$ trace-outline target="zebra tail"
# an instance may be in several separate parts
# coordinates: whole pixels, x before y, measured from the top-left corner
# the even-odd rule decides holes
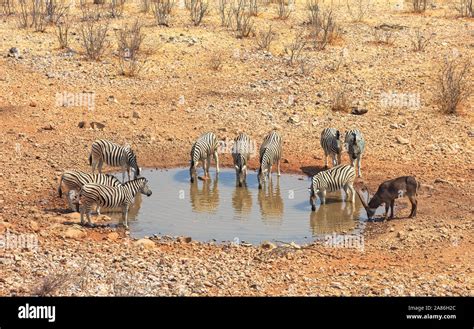
[[[92,163],[92,151],[89,156],[89,164],[91,167]]]

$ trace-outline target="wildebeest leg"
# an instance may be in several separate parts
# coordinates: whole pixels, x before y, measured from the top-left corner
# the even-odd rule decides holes
[[[385,203],[385,208],[384,221],[387,220],[388,214],[389,209],[390,205],[389,203]]]
[[[409,199],[412,205],[411,213],[410,214],[409,218],[414,217],[416,216],[417,206],[417,201],[415,196],[409,196]]]
[[[391,212],[391,214],[389,218],[392,219],[394,216],[394,206],[395,200],[392,200],[390,204]]]

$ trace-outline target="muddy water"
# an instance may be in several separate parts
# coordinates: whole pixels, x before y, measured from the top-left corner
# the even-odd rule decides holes
[[[310,180],[307,176],[283,174],[278,178],[275,173],[272,179],[262,190],[258,189],[256,172],[248,172],[247,187],[236,186],[234,169],[222,168],[217,180],[215,174],[211,169],[211,179],[205,181],[199,180],[192,185],[189,181],[189,172],[186,167],[167,170],[144,169],[142,175],[148,178],[153,193],[151,197],[139,195],[129,213],[130,232],[133,237],[151,236],[155,234],[175,236],[191,236],[194,240],[205,241],[227,241],[259,243],[265,240],[306,243],[333,233],[356,234],[360,228],[360,223],[366,220],[365,210],[357,197],[355,205],[343,201],[344,192],[328,193],[326,206],[318,204],[316,212],[311,212],[309,201],[309,192]],[[115,220],[120,218],[119,213],[109,213]]]

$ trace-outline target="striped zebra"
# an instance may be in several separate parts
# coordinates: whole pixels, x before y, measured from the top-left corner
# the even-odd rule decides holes
[[[267,177],[270,177],[273,164],[276,162],[277,166],[277,173],[280,177],[280,164],[282,152],[282,139],[278,132],[272,131],[265,137],[262,144],[260,148],[260,165],[257,177],[258,181],[259,189],[263,188],[262,187],[262,181],[266,183]]]
[[[346,132],[344,145],[349,155],[352,167],[357,159],[357,169],[358,177],[361,177],[361,163],[362,155],[365,149],[365,141],[362,133],[358,129],[354,129]]]
[[[197,177],[197,167],[200,161],[201,162],[204,170],[204,177],[208,178],[209,174],[211,156],[213,156],[216,164],[216,173],[219,173],[218,146],[218,141],[214,133],[209,132],[200,136],[193,145],[190,154],[191,158],[190,165],[190,180],[192,184]]]
[[[101,173],[103,164],[104,163],[113,167],[122,167],[122,182],[125,182],[125,171],[128,175],[128,180],[130,180],[130,169],[134,169],[134,180],[140,175],[140,169],[138,166],[136,156],[135,154],[129,145],[122,146],[106,140],[100,139],[102,140],[97,140],[92,144],[92,148],[89,157],[89,163],[92,167],[92,172],[95,172],[96,167],[98,168],[98,172]]]
[[[128,227],[128,212],[129,208],[133,202],[136,194],[139,192],[145,195],[150,196],[152,192],[147,184],[148,182],[146,178],[140,177],[115,187],[97,184],[85,184],[81,189],[79,195],[81,210],[81,224],[84,224],[84,214],[86,214],[88,220],[88,224],[92,225],[90,215],[93,206],[97,205],[99,210],[102,207],[112,208],[122,207],[122,217],[125,227]],[[100,211],[98,213],[100,216]]]
[[[321,136],[320,143],[325,155],[325,168],[328,168],[328,156],[332,156],[333,167],[341,163],[341,151],[340,134],[338,130],[334,128],[326,128],[322,131]]]
[[[59,183],[58,194],[61,199],[63,193],[63,189],[68,192],[68,202],[71,210],[79,211],[79,206],[77,203],[75,208],[73,202],[78,194],[82,186],[89,183],[93,183],[115,187],[121,185],[121,183],[115,176],[107,174],[93,174],[80,171],[70,170],[64,172],[61,177]]]
[[[353,185],[354,180],[356,175],[354,167],[347,165],[339,165],[330,169],[320,172],[312,177],[312,181],[310,189],[310,202],[312,211],[316,210],[314,200],[317,194],[321,197],[322,204],[325,204],[326,200],[326,193],[336,191],[342,188],[346,193],[346,199],[349,195],[348,192],[350,189],[352,202],[355,203],[355,191]]]
[[[248,135],[244,133],[240,133],[234,140],[232,151],[233,162],[235,167],[236,173],[236,177],[238,184],[240,187],[244,184],[246,184],[247,168],[247,164],[249,160],[252,153],[252,147],[251,140]]]

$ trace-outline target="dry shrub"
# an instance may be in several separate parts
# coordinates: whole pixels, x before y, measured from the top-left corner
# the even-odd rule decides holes
[[[174,6],[174,0],[153,0],[152,10],[156,21],[157,25],[170,27],[169,26],[169,22],[171,17],[172,10]]]
[[[12,15],[16,13],[16,7],[15,0],[1,0],[0,3],[0,14],[2,14],[8,16]]]
[[[123,28],[116,32],[118,47],[119,64],[120,68],[120,74],[131,76],[136,76],[141,68],[143,62],[140,55],[141,55],[140,48],[145,36],[142,30],[142,26],[137,19],[130,28],[126,24]]]
[[[278,19],[284,20],[288,19],[293,10],[291,7],[289,2],[287,3],[286,1],[288,0],[277,0],[277,15]]]
[[[230,1],[231,0],[219,0],[218,5],[218,9],[219,15],[221,22],[221,26],[225,27],[229,27],[231,25],[232,15],[232,7]]]
[[[302,55],[298,61],[299,73],[304,76],[306,76],[311,74],[314,72],[315,66],[307,57],[302,57]]]
[[[235,4],[231,8],[232,15],[231,18],[231,26],[234,22],[234,29],[238,38],[243,38],[248,37],[253,34],[254,28],[254,22],[252,17],[246,9],[246,0],[237,0]]]
[[[80,0],[80,9],[82,16],[82,21],[95,20],[99,20],[100,18],[105,16],[103,7],[101,6],[88,4],[86,0]]]
[[[455,5],[455,8],[458,12],[461,17],[469,17],[473,18],[474,16],[474,0],[457,0],[459,1],[458,4]]]
[[[203,0],[190,0],[190,16],[193,23],[196,26],[200,25],[201,22],[204,17],[208,12],[209,7],[209,3],[207,1]]]
[[[418,28],[413,36],[412,43],[413,51],[418,52],[424,51],[427,46],[430,42],[431,33],[423,34]]]
[[[288,63],[289,65],[293,65],[298,62],[301,58],[302,52],[306,45],[306,40],[303,31],[298,31],[295,36],[293,40],[290,44],[286,45],[285,46],[285,52],[288,56]]]
[[[396,33],[390,30],[386,30],[382,29],[374,28],[373,33],[373,43],[378,44],[391,46],[394,45],[396,38]]]
[[[108,22],[104,23],[100,22],[96,20],[90,20],[83,23],[80,28],[81,42],[84,49],[86,55],[88,59],[93,60],[99,60],[105,51],[110,45],[107,39],[108,26]]]
[[[46,13],[48,21],[54,24],[58,24],[58,22],[62,21],[69,11],[69,4],[67,4],[65,0],[46,0]]]
[[[470,60],[465,60],[463,61],[454,59],[450,60],[447,59],[444,64],[442,69],[439,74],[438,79],[438,95],[437,100],[440,107],[441,111],[448,114],[452,114],[456,113],[459,104],[470,96],[471,92],[471,84],[469,83],[471,64]]]
[[[308,17],[310,33],[311,38],[313,41],[313,45],[316,50],[324,50],[328,44],[334,41],[339,35],[339,29],[334,16],[333,12],[331,8],[327,9],[322,9],[318,4],[317,0],[310,0],[307,4]]]
[[[148,13],[149,12],[151,7],[150,0],[140,0],[140,12],[144,13]]]
[[[371,5],[370,0],[356,0],[354,1],[350,0],[346,0],[346,4],[347,10],[352,19],[353,22],[360,22],[364,20],[365,16],[369,13]],[[351,2],[355,2],[355,4],[351,5]]]
[[[81,290],[85,289],[87,285],[89,280],[88,273],[88,264],[86,263],[80,268],[76,270],[72,270],[66,271],[62,269],[58,269],[56,273],[45,276],[38,285],[32,289],[32,295],[41,297],[48,296],[61,295],[61,290],[64,290],[71,286],[75,286]]]
[[[423,12],[426,10],[427,4],[427,0],[412,0],[413,10],[414,12],[419,13]]]
[[[272,26],[270,25],[268,30],[262,31],[261,31],[257,34],[257,38],[256,41],[259,49],[269,51],[271,43],[276,39],[276,33],[272,31]]]
[[[111,18],[118,18],[122,17],[124,9],[125,4],[125,0],[110,0],[109,6],[108,7],[108,11]]]
[[[258,11],[259,9],[258,4],[258,0],[248,0],[248,7],[249,15],[254,16],[258,16]]]
[[[59,22],[56,26],[56,33],[58,40],[60,48],[63,49],[68,47],[68,40],[70,25],[69,21],[66,18],[64,22]]]
[[[211,56],[209,64],[211,69],[215,71],[219,71],[222,69],[223,63],[223,58],[222,53],[218,53],[213,53]]]

